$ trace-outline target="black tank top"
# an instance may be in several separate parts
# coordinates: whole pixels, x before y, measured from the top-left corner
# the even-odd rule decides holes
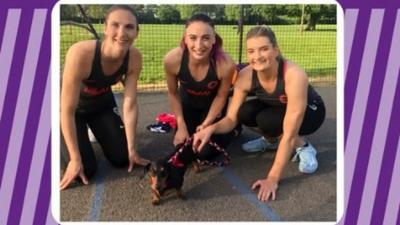
[[[257,75],[257,71],[253,70],[252,75],[252,83],[250,92],[255,94],[259,100],[269,105],[276,106],[282,106],[286,107],[287,103],[287,96],[285,92],[285,87],[284,76],[286,65],[286,60],[279,60],[278,73],[277,81],[275,89],[272,93],[268,93],[261,85]],[[322,100],[318,93],[317,93],[313,87],[309,83],[308,88],[307,104],[319,104]]]
[[[101,64],[101,41],[97,40],[96,43],[95,52],[89,77],[81,83],[80,88],[80,95],[77,110],[77,112],[93,112],[109,107],[114,107],[115,101],[111,90],[111,86],[117,83],[122,80],[127,71],[128,67],[129,59],[129,50],[124,58],[121,66],[117,70],[117,71],[110,75],[105,75],[102,69]]]
[[[188,66],[189,58],[187,49],[185,49],[182,58],[181,66],[177,77],[179,81],[180,85],[179,91],[183,104],[187,104],[192,107],[198,109],[206,109],[210,107],[218,91],[220,85],[220,81],[217,76],[216,71],[215,64],[210,60],[210,65],[206,76],[203,80],[199,81],[194,80],[191,74]]]

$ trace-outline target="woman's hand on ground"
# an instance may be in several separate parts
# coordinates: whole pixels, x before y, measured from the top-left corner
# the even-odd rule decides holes
[[[270,198],[273,200],[277,199],[276,198],[276,192],[278,188],[278,179],[273,177],[268,177],[265,179],[261,179],[256,181],[252,186],[252,188],[253,190],[259,187],[260,188],[257,196],[259,200],[263,202],[267,202]]]
[[[60,189],[62,190],[66,189],[75,178],[79,176],[84,184],[87,185],[89,184],[88,180],[84,174],[84,170],[81,161],[78,161],[72,160],[69,162],[63,177],[60,183]]]
[[[135,164],[142,166],[143,166],[147,165],[150,161],[146,159],[140,157],[136,152],[137,151],[130,151],[128,157],[129,157],[129,161],[128,172],[131,172]]]

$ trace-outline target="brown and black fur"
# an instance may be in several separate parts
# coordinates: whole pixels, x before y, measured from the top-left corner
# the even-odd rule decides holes
[[[192,145],[188,145],[180,153],[176,153],[179,148],[178,146],[174,153],[163,159],[153,161],[146,166],[145,169],[150,175],[150,180],[152,195],[152,205],[159,205],[161,197],[165,191],[171,189],[175,189],[177,196],[181,199],[186,199],[182,192],[182,188],[184,180],[184,177],[187,167],[195,161],[196,156],[192,149]],[[175,160],[173,160],[173,156],[177,156]],[[196,172],[196,166],[194,166]]]

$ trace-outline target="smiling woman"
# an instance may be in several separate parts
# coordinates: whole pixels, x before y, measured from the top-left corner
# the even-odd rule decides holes
[[[106,52],[110,52],[112,57],[117,60],[124,56],[127,52],[132,44],[134,39],[137,37],[139,29],[136,16],[131,8],[118,5],[111,8],[107,13],[105,19],[105,23],[104,32],[105,36],[104,41],[104,47]]]
[[[96,40],[81,41],[71,46],[66,55],[61,92],[61,128],[68,151],[70,160],[60,184],[61,189],[67,188],[71,182],[78,178],[85,184],[89,184],[87,179],[93,176],[97,168],[96,158],[88,136],[87,127],[89,127],[98,141],[107,159],[116,167],[123,167],[127,166],[130,173],[134,164],[143,165],[148,162],[137,154],[135,147],[135,139],[138,108],[136,98],[137,81],[142,68],[142,57],[139,51],[131,46],[138,35],[138,25],[136,15],[129,6],[121,5],[111,6],[106,14],[104,28],[104,40],[100,41]],[[125,88],[123,107],[123,120],[121,120],[110,85],[123,81]]]
[[[164,67],[168,88],[168,94],[172,110],[176,116],[177,124],[177,129],[173,141],[174,145],[182,144],[197,131],[203,129],[217,121],[225,115],[227,106],[227,98],[232,81],[232,77],[235,71],[235,65],[232,59],[222,48],[222,39],[215,31],[213,22],[206,14],[195,14],[186,22],[184,35],[181,40],[180,46],[169,51],[164,58]],[[230,134],[212,136],[212,141],[225,148],[228,145],[232,135]],[[220,153],[211,147],[199,154],[200,160],[211,160]],[[178,92],[178,81],[180,85]]]
[[[229,132],[239,122],[251,128],[260,134],[261,138],[248,142],[242,145],[243,150],[250,153],[264,151],[268,149],[278,149],[272,167],[265,178],[257,180],[252,186],[253,190],[259,187],[258,198],[261,201],[275,200],[276,193],[286,165],[294,152],[293,161],[299,159],[299,171],[303,173],[314,173],[319,166],[316,158],[317,150],[307,141],[302,136],[315,132],[322,124],[325,118],[325,108],[323,100],[309,83],[306,73],[295,63],[283,58],[276,40],[275,34],[269,26],[256,26],[249,30],[246,37],[248,66],[240,70],[234,89],[234,93],[226,116],[216,123],[198,132],[194,136],[195,149],[201,152],[203,147],[214,133],[219,134]],[[245,100],[249,93],[255,93],[256,99]]]

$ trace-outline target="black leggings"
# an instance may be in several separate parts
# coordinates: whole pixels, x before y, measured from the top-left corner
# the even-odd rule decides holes
[[[188,133],[191,137],[196,131],[196,128],[202,123],[207,116],[209,109],[196,109],[187,105],[187,104],[182,103],[183,114]],[[229,132],[231,133],[212,135],[210,141],[214,142],[221,147],[226,149],[230,142],[233,137],[233,132]],[[220,154],[215,148],[209,145],[205,145],[203,150],[197,155],[200,160],[206,160],[210,161]],[[220,116],[216,120],[215,122],[221,119],[225,116],[226,112],[227,105],[225,105]]]
[[[91,114],[75,113],[75,120],[77,135],[78,145],[81,157],[85,175],[89,178],[93,176],[97,169],[97,163],[93,148],[89,139],[87,126],[89,126],[101,147],[105,156],[111,163],[114,167],[124,167],[128,165],[128,157],[127,144],[123,122],[118,114],[117,106],[110,108],[101,112]]]
[[[274,106],[268,105],[264,103],[257,99],[253,99],[247,101],[243,103],[239,109],[238,116],[239,122],[247,126],[252,127],[256,127],[260,129],[263,133],[265,135],[269,137],[279,137],[283,132],[283,122],[286,111],[286,107],[278,106]],[[304,117],[299,131],[299,135],[307,135],[312,133],[316,131],[322,124],[325,118],[325,107],[323,102],[319,100],[319,102],[311,105],[307,105]]]

